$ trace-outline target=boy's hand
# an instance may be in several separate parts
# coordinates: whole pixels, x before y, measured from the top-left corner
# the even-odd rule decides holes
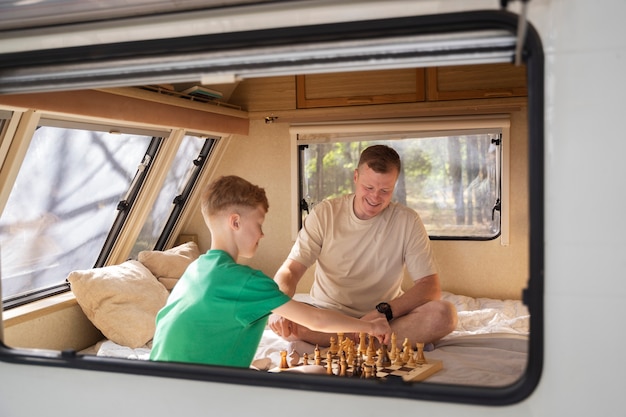
[[[294,323],[287,319],[279,315],[275,314],[271,314],[268,319],[268,325],[272,331],[273,331],[279,336],[286,339],[293,335],[293,336],[297,337],[297,330],[298,326]]]
[[[371,322],[372,328],[369,334],[377,338],[381,344],[389,345],[391,339],[391,335],[392,331],[386,318],[377,317],[372,319],[361,319]]]

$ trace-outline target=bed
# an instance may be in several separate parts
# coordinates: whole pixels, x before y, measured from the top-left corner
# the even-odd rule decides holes
[[[106,338],[80,353],[86,354],[135,360],[148,360],[155,327],[155,315],[165,303],[169,293],[186,268],[200,253],[195,242],[189,242],[166,251],[148,251],[140,252],[137,260],[130,260],[118,265],[73,272],[67,277],[79,305],[87,316]],[[459,320],[456,329],[437,343],[432,351],[426,352],[426,359],[442,360],[444,368],[428,378],[428,382],[492,387],[509,385],[518,380],[526,368],[530,319],[528,310],[520,300],[501,300],[489,298],[475,298],[443,291],[442,298],[456,305]],[[285,341],[266,327],[251,367],[260,371],[271,371],[280,366],[282,350],[291,358],[313,353],[315,346],[306,343]],[[295,299],[307,302],[308,294],[297,294]]]
[[[442,298],[451,302],[456,306],[459,319],[457,327],[453,332],[434,345],[434,350],[425,353],[427,359],[434,359],[443,361],[443,369],[428,378],[427,382],[492,387],[509,385],[517,381],[525,370],[527,359],[529,324],[529,314],[527,308],[519,300],[502,300],[486,298],[476,298],[444,292]],[[299,357],[306,353],[311,354],[315,347],[305,342],[293,342],[285,341],[266,327],[251,367],[260,371],[273,371],[279,366],[281,359],[280,351],[287,351],[289,357]],[[148,360],[150,351],[150,341],[141,347],[132,347],[121,345],[109,339],[105,339],[81,353],[100,356],[122,358],[137,360]],[[308,294],[298,294],[295,298],[306,302]]]

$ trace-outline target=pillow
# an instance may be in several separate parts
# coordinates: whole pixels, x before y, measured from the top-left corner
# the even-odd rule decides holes
[[[165,305],[169,293],[162,284],[157,281],[150,271],[138,261],[131,260],[118,265],[71,272],[67,278],[78,303],[88,318],[103,334],[107,338],[120,345],[136,348],[143,346],[154,337],[156,314]]]
[[[148,268],[157,279],[170,291],[182,275],[190,263],[199,257],[200,253],[198,246],[195,242],[191,241],[165,251],[143,251],[138,254],[138,261]]]

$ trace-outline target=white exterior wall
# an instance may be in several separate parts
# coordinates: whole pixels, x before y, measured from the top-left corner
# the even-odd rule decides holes
[[[377,416],[390,414],[400,416],[484,416],[624,415],[623,376],[626,372],[626,360],[622,349],[623,305],[626,300],[625,260],[626,246],[623,236],[626,226],[622,203],[626,174],[626,143],[622,127],[626,80],[623,67],[626,62],[626,3],[622,0],[531,0],[529,6],[530,20],[540,33],[544,47],[546,65],[545,222],[545,327],[544,367],[540,384],[529,398],[518,404],[502,407],[479,406],[266,388],[36,366],[16,365],[0,362],[0,415],[9,417],[54,415],[75,416],[112,416],[233,415],[314,416],[344,415]],[[368,18],[367,10],[377,7],[374,17],[396,14],[427,13],[499,7],[499,1],[434,1],[372,2],[369,7],[325,6],[317,12],[300,14],[291,21],[301,24],[316,23],[318,19],[343,19]],[[232,20],[239,24],[259,25],[260,21],[253,18]],[[225,16],[221,24],[228,28],[230,20]],[[518,9],[518,2],[513,2],[510,9]]]

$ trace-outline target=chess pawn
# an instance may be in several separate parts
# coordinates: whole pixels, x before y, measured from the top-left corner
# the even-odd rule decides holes
[[[330,343],[329,352],[330,352],[334,355],[338,353],[339,349],[338,345],[337,345],[335,337],[331,336],[330,339]]]
[[[379,350],[379,354],[377,363],[376,363],[378,367],[387,367],[391,365],[391,360],[388,353],[387,346],[388,345],[383,344]]]
[[[398,366],[402,366],[406,363],[402,361],[402,355],[400,355],[399,352],[396,356],[395,361],[394,359],[393,365]]]
[[[365,363],[363,366],[363,377],[367,379],[372,378],[373,376],[373,370],[372,365]]]
[[[362,373],[361,361],[355,357],[354,358],[352,362],[352,376],[355,377],[360,377]]]
[[[329,350],[327,353],[327,363],[326,368],[327,372],[325,372],[329,375],[333,375],[333,368],[332,370],[333,358],[332,354]]]
[[[305,366],[309,364],[308,362],[309,360],[308,353],[305,352],[303,355],[303,359],[302,361]]]
[[[356,357],[355,352],[354,344],[351,344],[347,351],[347,359],[348,363],[352,363]]]
[[[287,351],[280,351],[281,360],[280,365],[280,369],[288,369],[289,367],[287,360]]]
[[[411,350],[409,355],[409,359],[406,364],[409,366],[415,366],[416,364],[415,356]]]

